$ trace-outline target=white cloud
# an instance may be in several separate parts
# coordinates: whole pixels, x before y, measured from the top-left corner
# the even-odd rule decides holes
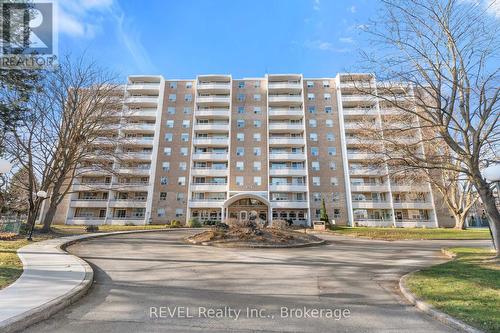
[[[355,43],[355,42],[352,37],[341,37],[340,36],[339,41],[343,43],[351,44]]]
[[[345,48],[339,48],[335,47],[333,43],[327,41],[319,40],[314,40],[312,41],[308,40],[304,42],[303,46],[309,49],[339,53],[344,53],[350,51],[349,49]]]
[[[321,10],[320,9],[320,0],[314,0],[313,3],[313,9],[317,11]]]
[[[58,6],[57,14],[58,28],[58,32],[72,37],[87,38],[93,38],[95,34],[100,28],[102,21],[106,19],[107,15],[112,8],[113,4],[113,0],[62,0],[57,2]]]
[[[352,13],[356,13],[357,11],[357,7],[354,5],[353,5],[347,9]]]

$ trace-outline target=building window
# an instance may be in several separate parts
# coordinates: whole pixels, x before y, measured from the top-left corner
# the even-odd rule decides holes
[[[328,154],[331,156],[335,156],[336,154],[336,148],[334,147],[328,147]]]
[[[182,208],[177,208],[176,211],[175,215],[176,217],[180,217],[184,216],[184,209]]]
[[[331,100],[331,94],[329,93],[325,93],[324,96],[324,100],[328,101]]]
[[[334,218],[340,218],[341,216],[340,209],[334,209],[333,219]]]
[[[245,185],[244,184],[244,177],[242,176],[237,176],[236,179],[236,185],[241,186]]]
[[[184,171],[188,170],[187,169],[187,163],[185,162],[180,162],[179,165],[179,170]]]
[[[158,208],[157,211],[157,216],[160,217],[164,217],[166,213],[166,212],[165,208]],[[161,196],[160,199],[161,201]]]
[[[341,193],[336,192],[332,193],[332,201],[335,202],[341,201],[340,200],[340,194]]]
[[[320,170],[320,166],[319,161],[312,161],[311,163],[311,167],[313,171],[318,171]]]
[[[326,127],[331,127],[329,128],[333,127],[333,120],[331,119],[326,119],[325,121]]]
[[[253,181],[254,185],[259,186],[261,185],[261,177],[259,176],[255,176],[253,179]]]
[[[175,102],[176,100],[176,94],[169,94],[169,101],[171,102]]]
[[[184,107],[183,109],[183,113],[186,114],[190,114],[192,113],[192,109],[188,107]]]
[[[244,169],[244,162],[242,161],[237,161],[236,164],[236,169],[239,171],[243,171]]]
[[[177,87],[177,82],[171,82],[170,81],[169,86],[171,89],[176,89]]]
[[[171,147],[165,147],[164,150],[164,155],[167,156],[171,156]]]
[[[182,125],[183,128],[189,128],[190,126],[190,120],[183,120]]]
[[[260,81],[255,81],[254,84],[254,88],[259,88],[260,86]]]
[[[184,101],[188,102],[192,101],[192,94],[185,94],[184,99]]]
[[[310,133],[310,140],[316,142],[318,141],[318,137],[317,133]]]
[[[185,186],[186,182],[186,180],[184,176],[180,177],[178,177],[178,185],[183,186]]]
[[[261,107],[254,107],[253,110],[254,114],[261,114]]]
[[[313,201],[317,202],[321,201],[321,193],[314,192],[313,194],[312,192]]]
[[[253,97],[254,101],[261,101],[261,95],[259,94],[254,94]]]
[[[166,125],[167,128],[173,128],[174,126],[174,120],[167,120]]]
[[[261,148],[259,147],[255,147],[254,146],[253,151],[254,156],[261,156]]]
[[[243,106],[239,106],[238,109],[238,113],[240,114],[244,114],[245,112],[245,110]]]
[[[189,89],[192,88],[193,83],[191,82],[186,82],[185,87]]]
[[[336,177],[331,177],[330,180],[331,185],[334,186],[338,186],[338,178]]]
[[[261,162],[259,161],[254,161],[253,164],[253,170],[256,171],[260,171],[261,169]]]
[[[160,184],[163,185],[168,185],[168,177],[163,176],[163,177],[160,178]]]
[[[160,192],[159,200],[164,201],[167,199],[167,192]]]
[[[330,87],[330,82],[328,81],[323,81],[323,87],[326,88]]]
[[[244,156],[244,148],[242,147],[237,147],[236,150],[236,155],[239,156]]]
[[[162,164],[162,168],[164,172],[168,172],[170,169],[170,163],[168,162],[163,162]]]
[[[336,162],[332,161],[329,165],[331,170],[335,170],[337,169],[337,165]]]
[[[259,133],[255,133],[254,132],[253,137],[254,142],[260,142],[261,140],[261,134]]]
[[[165,133],[165,141],[168,142],[172,142],[173,140],[173,134],[171,133]]]
[[[312,182],[313,186],[320,186],[320,177],[312,177]]]
[[[168,107],[167,109],[167,113],[170,114],[175,114],[176,110],[175,107]]]
[[[244,133],[237,133],[236,138],[237,136],[237,141],[241,141],[240,142],[244,141]]]
[[[188,154],[188,148],[186,147],[182,147],[181,146],[180,151],[181,156],[187,156]]]
[[[315,113],[316,113],[316,109],[315,106],[308,106],[308,112],[312,114]]]
[[[243,94],[238,94],[237,99],[239,102],[245,101],[245,95]]]
[[[315,218],[318,219],[320,218],[321,214],[321,209],[315,209]]]
[[[310,101],[314,101],[315,100],[315,96],[314,93],[308,93],[307,95],[307,99]]]
[[[242,89],[243,88],[245,87],[245,82],[243,81],[239,81],[238,84],[238,88]]]
[[[245,120],[241,119],[238,119],[237,122],[237,127],[240,128],[244,128],[245,126]]]
[[[318,147],[311,147],[311,155],[314,156],[319,156],[319,151]]]
[[[184,193],[182,192],[178,192],[176,195],[176,200],[179,201],[183,201],[184,199]]]
[[[317,120],[315,119],[309,119],[309,127],[313,128],[317,127]]]
[[[332,113],[332,107],[330,106],[326,106],[325,109],[325,113],[330,114]]]
[[[253,124],[255,128],[260,128],[261,126],[261,120],[254,120]]]
[[[189,140],[189,133],[182,133],[181,136],[181,141],[184,142],[188,142]]]
[[[313,88],[314,86],[314,82],[312,81],[307,81],[307,87],[309,88]]]

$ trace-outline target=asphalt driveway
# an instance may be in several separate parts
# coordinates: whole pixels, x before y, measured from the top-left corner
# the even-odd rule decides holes
[[[412,270],[444,261],[438,249],[447,246],[490,246],[488,241],[410,241],[391,242],[366,240],[332,236],[322,236],[330,242],[325,246],[289,249],[227,249],[187,245],[181,240],[194,231],[176,231],[129,234],[98,238],[75,244],[68,250],[89,262],[95,270],[95,281],[90,293],[72,306],[49,319],[30,328],[28,332],[275,332],[452,332],[455,330],[430,318],[405,302],[398,293],[397,283],[401,275]]]

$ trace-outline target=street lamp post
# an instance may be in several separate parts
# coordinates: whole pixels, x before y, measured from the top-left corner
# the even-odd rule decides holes
[[[496,164],[485,168],[482,172],[482,173],[486,180],[495,184],[497,191],[497,196],[499,196],[500,198],[500,164]],[[496,251],[496,247],[491,228],[491,225],[488,220],[488,225],[493,242],[493,245]]]
[[[32,224],[30,230],[27,240],[30,241],[32,241],[32,236],[36,222],[37,214],[38,216],[39,207],[40,206],[38,206],[35,212]],[[37,198],[41,198],[42,200],[48,197],[48,196],[47,192],[41,190],[36,193]]]

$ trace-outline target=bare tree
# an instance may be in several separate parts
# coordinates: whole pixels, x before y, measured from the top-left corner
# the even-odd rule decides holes
[[[40,88],[30,102],[30,109],[22,118],[16,131],[11,132],[6,143],[7,150],[17,164],[28,172],[27,190],[33,194],[40,190],[48,192],[48,207],[45,213],[42,231],[49,231],[55,213],[64,196],[70,192],[73,179],[90,168],[108,170],[112,168],[115,149],[97,150],[93,144],[105,136],[111,126],[117,126],[112,122],[119,119],[117,110],[121,110],[123,91],[115,82],[114,76],[90,62],[85,61],[82,57],[73,62],[69,56],[61,60],[56,71],[46,73]],[[44,199],[32,194],[29,198],[29,206],[28,223],[35,223],[36,217]],[[100,161],[87,162],[87,160],[100,155]],[[114,137],[104,138],[112,143]]]
[[[371,23],[365,31],[372,36],[371,52],[364,52],[367,63],[381,83],[358,85],[358,90],[377,98],[382,108],[397,111],[396,126],[391,128],[390,123],[395,120],[379,119],[387,129],[381,133],[379,139],[384,143],[383,158],[389,165],[408,170],[422,170],[428,173],[439,172],[445,175],[449,172],[454,173],[474,186],[489,218],[498,257],[500,246],[500,214],[495,204],[492,187],[481,174],[481,170],[489,163],[498,161],[497,152],[500,138],[499,125],[499,68],[495,62],[499,45],[499,25],[480,2],[470,2],[454,0],[382,0],[384,8],[380,19]],[[402,144],[401,136],[414,140]]]

